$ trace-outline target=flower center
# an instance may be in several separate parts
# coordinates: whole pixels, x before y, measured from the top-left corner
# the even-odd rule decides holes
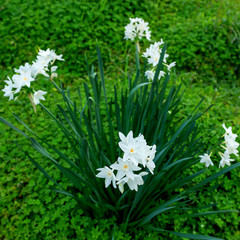
[[[109,177],[113,175],[111,174],[113,173],[109,172],[107,174]]]
[[[25,77],[24,79],[26,82],[27,78],[27,77]]]
[[[124,165],[123,167],[125,170],[128,169],[128,165]]]

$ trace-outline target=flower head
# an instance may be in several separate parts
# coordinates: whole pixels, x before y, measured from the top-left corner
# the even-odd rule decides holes
[[[146,142],[144,138],[140,136],[137,138],[133,138],[133,136],[132,131],[130,131],[126,138],[128,142],[124,141],[119,142],[119,147],[123,150],[124,154],[123,157],[123,161],[127,161],[129,160],[134,164],[137,166],[140,162],[141,163],[143,158],[145,158],[145,150]]]
[[[153,160],[155,156],[156,150],[156,145],[153,145],[153,146],[149,148],[148,155],[146,159],[146,166],[153,175],[153,171],[155,167],[155,164]]]
[[[235,160],[231,159],[229,154],[226,150],[224,153],[225,154],[220,153],[221,157],[221,162],[220,160],[219,168],[222,167],[224,167],[226,165],[230,166],[230,162]]]
[[[205,163],[205,166],[208,167],[211,165],[213,166],[213,162],[211,160],[209,155],[205,153],[204,155],[200,155],[199,157],[201,158],[200,163]]]
[[[155,72],[151,70],[147,70],[145,73],[145,75],[149,81],[152,81],[154,77],[155,73]]]
[[[129,178],[133,179],[134,174],[133,171],[137,171],[141,170],[141,168],[135,165],[130,161],[129,160],[124,162],[122,158],[119,157],[116,163],[112,164],[110,167],[113,169],[118,170],[116,177],[116,180],[120,180],[122,178],[126,176]]]
[[[175,66],[176,66],[176,62],[174,62],[170,63],[168,66],[167,64],[168,71],[171,71],[171,68]]]
[[[143,185],[144,184],[144,180],[143,182],[142,176],[144,176],[148,174],[147,172],[142,172],[139,174],[134,174],[131,178],[127,176],[118,181],[117,183],[119,187],[119,189],[121,192],[122,194],[124,191],[124,184],[127,183],[130,189],[133,190],[138,191],[138,187],[139,185]]]
[[[39,90],[35,92],[33,96],[33,101],[35,105],[39,104],[40,102],[40,100],[44,100],[46,99],[42,96],[46,94],[46,93],[48,93],[40,90]]]
[[[113,169],[111,169],[105,166],[104,168],[99,168],[96,170],[100,171],[96,176],[100,178],[105,178],[105,187],[107,188],[111,183],[111,181],[115,189],[116,187],[116,180],[115,176],[113,172]]]
[[[125,27],[125,35],[124,39],[129,39],[133,41],[134,41],[135,38],[137,38],[141,39],[142,37],[146,37],[149,41],[151,36],[151,31],[149,31],[148,23],[146,22],[144,22],[144,20],[140,18],[134,18],[136,19],[130,18],[130,23],[126,26]]]
[[[145,75],[149,81],[152,81],[155,75],[155,71],[153,70],[147,70],[145,73]],[[164,71],[160,71],[158,77],[159,81],[161,78],[162,77],[164,77],[165,73]]]
[[[21,74],[22,72],[26,72],[25,73],[29,71],[31,69],[31,65],[29,63],[25,63],[25,65],[24,66],[20,66],[19,69],[14,69],[15,72]]]
[[[9,97],[9,101],[13,99],[15,91],[14,91],[11,89],[15,86],[14,85],[11,79],[8,77],[8,80],[4,81],[9,85],[5,85],[4,89],[2,91],[4,92],[4,96],[7,97]]]

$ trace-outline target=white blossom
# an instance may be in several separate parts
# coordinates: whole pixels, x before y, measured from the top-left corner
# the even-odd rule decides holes
[[[205,163],[205,166],[208,167],[211,165],[214,166],[212,161],[211,160],[209,155],[205,153],[204,155],[200,155],[199,157],[201,158],[200,163]]]
[[[43,59],[39,58],[35,61],[34,61],[31,67],[31,72],[33,77],[36,78],[38,74],[41,74],[46,77],[49,77],[49,75],[45,72],[48,71],[48,64],[46,64],[47,62]]]
[[[44,100],[46,99],[42,96],[46,94],[46,93],[48,93],[40,90],[39,90],[35,92],[33,96],[33,101],[35,105],[39,104],[40,102],[40,100]]]
[[[127,183],[130,189],[133,190],[138,191],[138,187],[139,185],[143,185],[144,183],[143,178],[142,180],[142,176],[144,176],[148,174],[147,172],[142,172],[139,174],[134,174],[132,178],[128,177],[127,176],[123,178],[119,181],[117,183],[119,187],[119,189],[121,192],[122,194],[124,191],[124,184]]]
[[[25,65],[24,66],[20,66],[19,69],[14,69],[15,72],[21,74],[22,72],[26,72],[25,73],[29,71],[30,69],[31,71],[31,65],[29,63],[25,63]]]
[[[4,81],[9,85],[5,85],[4,89],[2,91],[4,92],[4,96],[7,97],[9,97],[9,101],[13,99],[15,91],[12,90],[13,86],[13,84],[12,80],[8,77],[7,76],[8,80]]]
[[[155,72],[151,70],[147,70],[145,73],[145,75],[149,81],[152,81],[154,77],[155,73]]]
[[[133,132],[130,132],[127,137],[128,141],[127,143],[125,142],[119,142],[119,147],[123,150],[124,154],[123,157],[123,161],[127,161],[129,160],[133,162],[133,164],[137,165],[142,162],[142,159],[145,158],[146,155],[145,150],[146,142],[143,137],[140,142],[139,139],[141,138],[138,138],[134,139],[132,133]]]
[[[24,85],[25,86],[30,87],[31,82],[35,80],[34,79],[31,75],[31,70],[29,68],[26,72],[24,71],[19,73],[21,74],[17,74],[13,75],[12,79],[13,81],[13,88],[16,88],[15,93],[18,93]]]
[[[96,170],[100,171],[96,176],[100,178],[105,178],[105,187],[107,188],[111,183],[111,181],[115,189],[116,187],[116,180],[115,176],[113,172],[113,169],[111,169],[105,166],[104,168],[99,168]]]
[[[171,71],[171,68],[175,66],[176,66],[176,62],[174,62],[170,63],[168,66],[167,64],[168,71]]]
[[[230,162],[235,160],[231,159],[229,154],[226,150],[224,153],[225,154],[220,153],[221,157],[221,162],[220,160],[219,168],[222,167],[224,167],[226,165],[230,166]]]
[[[137,166],[130,161],[123,161],[123,159],[119,157],[116,163],[112,164],[110,167],[113,169],[118,170],[118,171],[116,175],[116,180],[120,180],[122,178],[126,176],[127,177],[131,179],[135,178],[134,177],[134,175],[133,171],[137,171],[141,170],[141,168]]]
[[[146,166],[153,175],[153,171],[155,167],[155,164],[153,160],[155,156],[156,152],[156,145],[152,145],[154,146],[151,146],[148,152],[148,155],[146,159]]]

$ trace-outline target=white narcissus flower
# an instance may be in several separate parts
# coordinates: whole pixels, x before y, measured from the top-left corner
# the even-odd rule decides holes
[[[15,91],[14,91],[11,89],[15,86],[14,85],[12,81],[8,76],[7,78],[9,79],[5,81],[8,85],[5,85],[4,89],[2,91],[4,92],[4,96],[7,97],[9,97],[9,101],[13,99]]]
[[[139,174],[134,174],[132,178],[127,177],[127,176],[123,178],[119,181],[117,183],[119,187],[119,191],[120,190],[122,194],[124,190],[124,184],[127,183],[130,189],[133,190],[138,191],[138,187],[139,185],[143,185],[144,183],[143,179],[141,178],[149,173],[145,172],[142,172]]]
[[[35,92],[33,96],[33,101],[35,105],[39,104],[40,102],[40,100],[44,100],[46,99],[42,96],[46,94],[46,93],[48,93],[40,90],[39,90]]]
[[[24,86],[30,87],[30,84],[33,80],[34,82],[34,79],[31,75],[31,71],[30,69],[26,72],[24,72],[20,74],[23,85]]]
[[[135,165],[130,161],[123,161],[123,159],[119,157],[116,163],[112,164],[110,167],[113,169],[118,170],[117,174],[116,175],[116,180],[120,180],[122,178],[126,176],[129,178],[133,179],[134,177],[134,175],[133,171],[137,171],[141,170],[141,168]]]
[[[159,62],[162,52],[162,50],[161,45],[165,43],[163,41],[161,38],[161,41],[155,43],[150,45],[149,48],[146,49],[146,52],[143,53],[143,57],[147,58],[148,64],[152,64],[154,68],[152,71],[154,73],[155,68]],[[164,56],[163,57],[163,65],[167,67],[167,68],[170,73],[172,66],[173,68],[176,64],[176,62],[173,62],[168,65],[167,63],[166,65],[167,58],[170,56],[165,52]],[[163,75],[164,77],[164,71],[161,71],[158,78],[160,79]],[[149,79],[152,74],[150,76],[150,71],[149,74],[147,73],[145,73],[145,75],[149,75]]]
[[[176,62],[174,62],[170,63],[168,66],[167,64],[168,71],[171,71],[171,68],[176,66]]]
[[[105,178],[105,187],[107,188],[111,183],[112,182],[114,188],[116,188],[116,180],[115,176],[113,172],[113,169],[111,169],[105,166],[104,168],[99,168],[96,170],[100,171],[96,176],[100,178]]]
[[[17,74],[13,75],[12,79],[14,83],[13,85],[14,89],[15,87],[16,89],[15,93],[18,93],[24,85],[25,86],[30,87],[30,83],[35,80],[34,79],[31,75],[31,70],[29,69],[28,71],[24,72],[20,72],[20,74]]]
[[[119,147],[124,151],[123,160],[123,161],[127,161],[129,160],[134,164],[137,166],[140,162],[141,164],[142,159],[145,158],[145,154],[144,150],[146,145],[146,142],[143,137],[142,141],[135,141],[137,140],[133,138],[132,132],[131,131],[127,137],[128,141],[127,143],[123,142],[119,142]]]
[[[225,123],[223,123],[222,126],[226,132],[225,132],[224,136],[228,136],[232,138],[234,138],[234,141],[236,139],[237,135],[232,133],[232,127],[227,128],[225,125]]]
[[[164,77],[165,73],[164,71],[160,71],[158,78],[160,80],[161,77]]]
[[[209,155],[205,153],[204,155],[200,155],[199,157],[201,158],[200,163],[205,163],[205,166],[208,167],[211,165],[214,166],[212,161],[211,160]]]
[[[36,63],[39,65],[41,65],[45,67],[48,67],[49,63],[50,63],[51,59],[49,56],[43,57],[45,56],[39,56],[38,54],[37,59],[35,62]]]
[[[20,66],[19,69],[14,69],[15,72],[21,74],[22,72],[26,72],[25,73],[29,71],[30,69],[31,71],[31,65],[29,63],[25,63],[25,65],[24,66]]]
[[[155,75],[155,71],[151,70],[147,70],[145,73],[145,75],[149,81],[152,81]],[[160,71],[158,77],[159,81],[161,78],[162,77],[164,77],[165,73],[164,71]]]
[[[133,132],[131,130],[126,137],[121,133],[119,133],[120,139],[123,140],[119,142],[119,146],[124,152],[123,158],[123,162],[128,161],[130,161],[137,166],[138,164],[142,164],[145,168],[146,164],[152,174],[154,167],[156,166],[152,160],[154,159],[156,151],[156,146],[148,146],[146,140],[145,140],[143,135],[140,134],[138,137],[134,138],[133,136]]]
[[[149,81],[152,81],[154,77],[155,73],[155,72],[151,70],[147,70],[145,73],[145,75]]]
[[[56,60],[60,60],[64,61],[64,60],[61,55],[56,55],[55,51],[53,50],[47,49],[46,51],[40,50],[36,61],[33,61],[31,66],[29,63],[25,63],[25,65],[20,66],[19,69],[14,69],[15,73],[17,73],[12,76],[11,80],[8,76],[8,81],[4,81],[7,83],[2,90],[4,92],[4,96],[9,98],[10,101],[14,98],[14,94],[18,93],[22,88],[22,87],[26,86],[30,88],[31,82],[34,81],[38,74],[41,74],[47,77],[49,77],[49,75],[45,72],[48,71],[49,63],[54,64],[52,63]],[[33,95],[27,95],[31,98],[30,99],[35,109],[34,103],[36,105],[40,103],[40,100],[44,100],[46,99],[42,96],[48,92],[40,91],[35,92]],[[56,69],[57,71],[57,66],[52,66],[51,69],[51,79],[52,79],[57,76]]]
[[[127,144],[129,143],[130,139],[134,138],[133,137],[133,133],[131,130],[125,138],[125,135],[123,133],[119,132],[119,138],[121,139],[122,143]]]
[[[49,77],[49,75],[45,72],[48,71],[48,67],[47,69],[48,64],[46,64],[47,62],[43,59],[38,59],[34,62],[33,63],[31,67],[32,77],[33,75],[35,79],[37,75],[40,74],[44,75],[45,77]]]
[[[148,152],[148,155],[146,159],[146,165],[150,172],[153,174],[153,171],[155,167],[155,164],[153,160],[155,156],[156,150],[156,145],[154,145],[151,147],[150,148]]]
[[[220,160],[219,168],[222,167],[224,167],[226,165],[230,166],[230,162],[235,160],[231,159],[229,154],[226,150],[224,153],[225,154],[220,153],[221,157],[221,162]]]
[[[52,66],[51,69],[52,74],[53,72],[57,72],[56,71],[58,67],[59,66]]]
[[[229,154],[233,154],[237,156],[238,156],[238,152],[237,148],[239,147],[239,143],[238,143],[232,139],[228,139],[228,141],[226,141],[226,148],[224,147],[228,153]]]
[[[50,50],[49,48],[45,51],[40,49],[38,53],[39,57],[39,58],[44,59],[49,63],[50,61],[54,62],[55,60],[59,60],[64,61],[64,58],[63,60],[62,55],[56,55],[55,51],[54,50]]]

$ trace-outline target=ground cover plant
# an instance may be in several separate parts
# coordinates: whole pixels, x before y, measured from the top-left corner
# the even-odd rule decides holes
[[[156,123],[156,119],[154,115],[150,114],[150,116],[146,113],[150,112],[158,114],[164,114],[159,116],[161,120],[158,126],[160,129],[160,126],[166,124],[172,132],[167,134],[167,131],[164,135],[164,129],[161,128],[161,133],[157,138],[158,133],[155,136],[157,144],[160,148],[164,149],[164,144],[165,144],[163,139],[159,137],[160,136],[166,139],[170,138],[170,143],[172,143],[168,145],[173,145],[173,148],[169,150],[167,148],[166,154],[164,152],[158,155],[158,159],[164,160],[165,156],[171,156],[170,159],[178,159],[179,163],[190,159],[184,158],[184,154],[190,156],[194,155],[193,149],[195,149],[196,153],[199,151],[198,146],[199,145],[193,146],[190,140],[188,143],[191,148],[190,152],[190,147],[186,148],[185,152],[180,154],[181,157],[177,156],[179,152],[179,149],[183,150],[187,146],[180,141],[175,141],[178,135],[174,134],[174,131],[181,133],[186,138],[190,137],[192,141],[196,135],[195,120],[200,116],[196,114],[190,115],[188,113],[188,118],[184,124],[180,125],[181,127],[177,130],[174,126],[175,126],[174,117],[178,111],[177,110],[179,99],[177,93],[180,89],[172,87],[170,90],[168,97],[164,98],[165,91],[166,85],[169,79],[169,74],[166,74],[166,77],[164,81],[162,79],[162,83],[159,83],[158,78],[160,75],[162,78],[161,70],[163,70],[163,66],[165,62],[164,59],[166,55],[164,57],[165,48],[163,48],[161,57],[158,65],[155,65],[156,69],[153,79],[152,80],[149,74],[149,69],[147,74],[146,68],[141,72],[139,67],[138,58],[138,51],[136,51],[136,60],[137,64],[136,68],[137,70],[133,77],[134,81],[129,78],[129,95],[123,92],[121,98],[121,105],[118,105],[118,101],[117,90],[115,90],[115,107],[116,121],[115,125],[117,123],[116,127],[112,126],[115,129],[125,129],[126,134],[130,131],[127,129],[132,129],[136,128],[134,132],[141,132],[141,128],[144,132],[143,136],[148,136],[148,139],[151,139],[151,133],[149,129],[148,131],[146,125],[150,122]],[[104,134],[100,136],[101,122],[98,118],[104,117],[98,109],[99,106],[98,101],[100,101],[100,97],[101,87],[106,99],[103,74],[101,56],[98,48],[98,58],[101,78],[101,82],[98,82],[97,75],[94,71],[90,72],[89,70],[89,75],[93,88],[93,92],[90,96],[89,89],[85,83],[85,92],[87,99],[85,107],[89,107],[89,111],[87,111],[87,115],[84,115],[84,112],[82,111],[79,116],[84,120],[87,127],[87,129],[81,128],[81,120],[76,126],[76,120],[73,119],[78,116],[76,105],[71,101],[69,99],[68,95],[65,95],[65,91],[61,88],[59,89],[63,96],[67,104],[67,108],[70,114],[73,121],[70,125],[72,129],[75,133],[78,132],[77,135],[79,138],[84,132],[84,130],[88,132],[89,139],[90,144],[82,146],[82,149],[85,149],[87,145],[87,147],[96,147],[97,151],[101,152],[102,156],[101,162],[109,163],[108,159],[111,159],[111,157],[116,158],[116,154],[112,154],[112,150],[117,147],[112,147],[112,142],[106,139],[104,136]],[[134,116],[139,116],[141,112],[141,107],[135,108],[132,106],[139,106],[142,101],[139,100],[145,99],[146,93],[148,91],[148,87],[150,87],[152,95],[147,99],[145,103],[147,107],[143,111],[143,115],[146,119],[146,121],[142,121],[142,123],[138,125],[138,118]],[[164,208],[164,203],[157,211],[149,214],[142,221],[140,217],[140,226],[142,222],[144,225],[151,220],[156,214],[166,210],[173,208],[177,209],[177,206],[171,206],[168,208]],[[43,154],[53,160],[53,159],[33,138],[29,138],[31,142],[33,147]],[[59,106],[65,120],[61,118],[58,114],[58,119],[53,118],[63,127],[65,123],[66,125],[65,119],[70,124],[68,113],[67,115],[64,109]],[[69,175],[70,170],[65,169],[64,167],[60,167],[62,171],[66,175],[72,180],[76,187],[82,190],[81,186],[79,187],[79,183],[76,183],[76,175]],[[136,224],[134,222],[135,218],[129,219],[130,214],[124,220],[124,211],[122,211],[123,217],[123,228],[126,228],[129,220],[132,224],[133,228]],[[80,197],[80,199],[78,198],[78,201],[82,201],[82,205],[83,207],[84,201],[81,196],[77,196],[76,190],[73,188],[69,188],[70,192],[64,194],[70,195],[75,197],[75,198]],[[108,106],[112,115],[114,113],[113,106],[114,101],[110,101],[105,105],[107,106],[105,114],[109,115],[108,111]],[[155,98],[156,96],[156,100],[161,100],[162,102],[160,105],[164,111],[159,111],[158,106],[159,102],[156,104],[148,104],[152,102],[148,99]],[[113,124],[109,121],[109,117],[108,115],[107,120],[109,129],[108,131],[109,135],[116,139],[116,133],[114,137],[114,132],[111,132],[111,124]],[[86,211],[91,213],[96,212],[96,206],[89,206],[86,202]],[[56,148],[50,147],[58,154],[62,157],[73,166],[71,161],[65,157],[62,153],[58,152],[58,150],[54,150]],[[98,204],[102,204],[106,207],[110,209],[110,211],[114,211],[112,206],[107,206],[102,199],[99,200],[103,202],[98,202]],[[145,73],[147,77],[153,81],[151,82],[143,82],[147,80],[144,76],[141,81],[140,72],[143,77]],[[96,112],[96,119],[92,115],[91,106]],[[170,165],[171,161],[168,161],[169,166],[165,164],[166,167],[174,166],[176,163]],[[128,207],[128,199],[124,205],[123,209]],[[212,179],[212,177],[210,177],[202,183],[206,183]],[[106,146],[110,146],[110,150],[111,154],[108,153]],[[153,171],[154,165],[148,167],[150,171]],[[179,236],[183,236],[194,237],[190,235],[177,234]],[[131,185],[129,182],[129,178],[126,181],[131,190]],[[89,99],[93,99],[93,105],[88,102]],[[120,114],[121,112],[122,116],[122,119],[126,119],[130,122],[121,120]],[[202,140],[198,139],[195,143],[199,143],[200,144]],[[76,127],[80,127],[80,132],[76,131]],[[82,140],[88,139],[88,138],[85,134]],[[193,129],[195,129],[195,132],[192,136],[191,131]],[[116,208],[121,213],[121,206]],[[97,138],[92,142],[91,136]],[[66,137],[73,136],[73,135],[68,134],[68,131]],[[133,137],[129,136],[127,138],[129,141]],[[125,137],[120,135],[123,142]],[[171,64],[167,66],[169,71],[171,66]],[[140,94],[135,96],[136,92],[140,92]],[[61,189],[56,191],[64,193]],[[144,184],[140,189],[144,190]],[[182,212],[182,206],[178,206]],[[158,93],[159,88],[163,90]],[[125,105],[127,110],[123,111]],[[216,177],[221,174],[212,175]],[[125,181],[120,178],[116,180]],[[174,217],[176,213],[173,212],[172,215]],[[87,209],[92,207],[94,209],[92,210]],[[149,106],[152,111],[148,111]],[[31,157],[30,159],[37,165]],[[197,162],[193,158],[193,163]],[[151,189],[149,188],[145,187],[145,191],[147,191],[146,189]],[[186,131],[180,130],[182,126],[182,128]],[[121,182],[118,183],[119,187],[122,182]],[[170,195],[170,192],[164,194]],[[106,141],[104,146],[101,145]],[[78,153],[82,154],[83,150]],[[141,186],[142,179],[139,183]],[[74,107],[72,111],[71,105]],[[119,113],[118,109],[121,109],[120,113]],[[21,122],[17,116],[15,117]],[[184,194],[188,194],[187,190]],[[126,199],[125,195],[122,199]],[[172,203],[172,199],[168,204]],[[133,101],[130,105],[130,100]],[[196,186],[198,187],[202,185],[201,184]],[[129,193],[130,197],[131,200],[131,193]],[[175,199],[176,201],[181,200],[179,199]],[[131,112],[133,111],[133,118]],[[225,170],[220,173],[226,172]],[[6,121],[3,118],[2,121]],[[92,124],[88,124],[92,121]],[[153,150],[153,146],[152,148],[149,150]],[[141,160],[143,165],[144,165],[143,161]],[[154,163],[157,163],[156,159]],[[178,191],[176,188],[174,191]],[[180,195],[185,195],[181,193],[180,193]],[[95,200],[92,197],[91,200]],[[150,204],[149,204],[151,209],[151,202]],[[47,177],[48,175],[44,172]],[[58,87],[55,85],[56,89]],[[190,132],[187,134],[188,130]],[[44,140],[45,144],[47,142]],[[83,141],[81,144],[85,143]],[[164,153],[167,155],[162,155]],[[149,194],[151,194],[152,189]],[[138,219],[137,224],[139,224]],[[120,164],[120,161],[117,163]],[[184,168],[184,165],[181,166]],[[39,102],[35,102],[35,104]],[[138,108],[138,112],[136,112]],[[59,119],[61,120],[59,123]],[[130,153],[132,149],[131,147]],[[195,238],[198,236],[194,236]],[[103,149],[102,152],[101,148]],[[120,199],[122,198],[119,196]],[[126,97],[129,96],[129,98]],[[96,146],[93,145],[96,144]],[[56,166],[59,167],[59,165]],[[74,178],[71,177],[74,176]],[[11,94],[10,97],[11,99]],[[135,118],[135,123],[134,121]],[[97,133],[96,131],[97,128]],[[99,166],[102,167],[104,166]],[[121,223],[121,218],[120,221]]]

